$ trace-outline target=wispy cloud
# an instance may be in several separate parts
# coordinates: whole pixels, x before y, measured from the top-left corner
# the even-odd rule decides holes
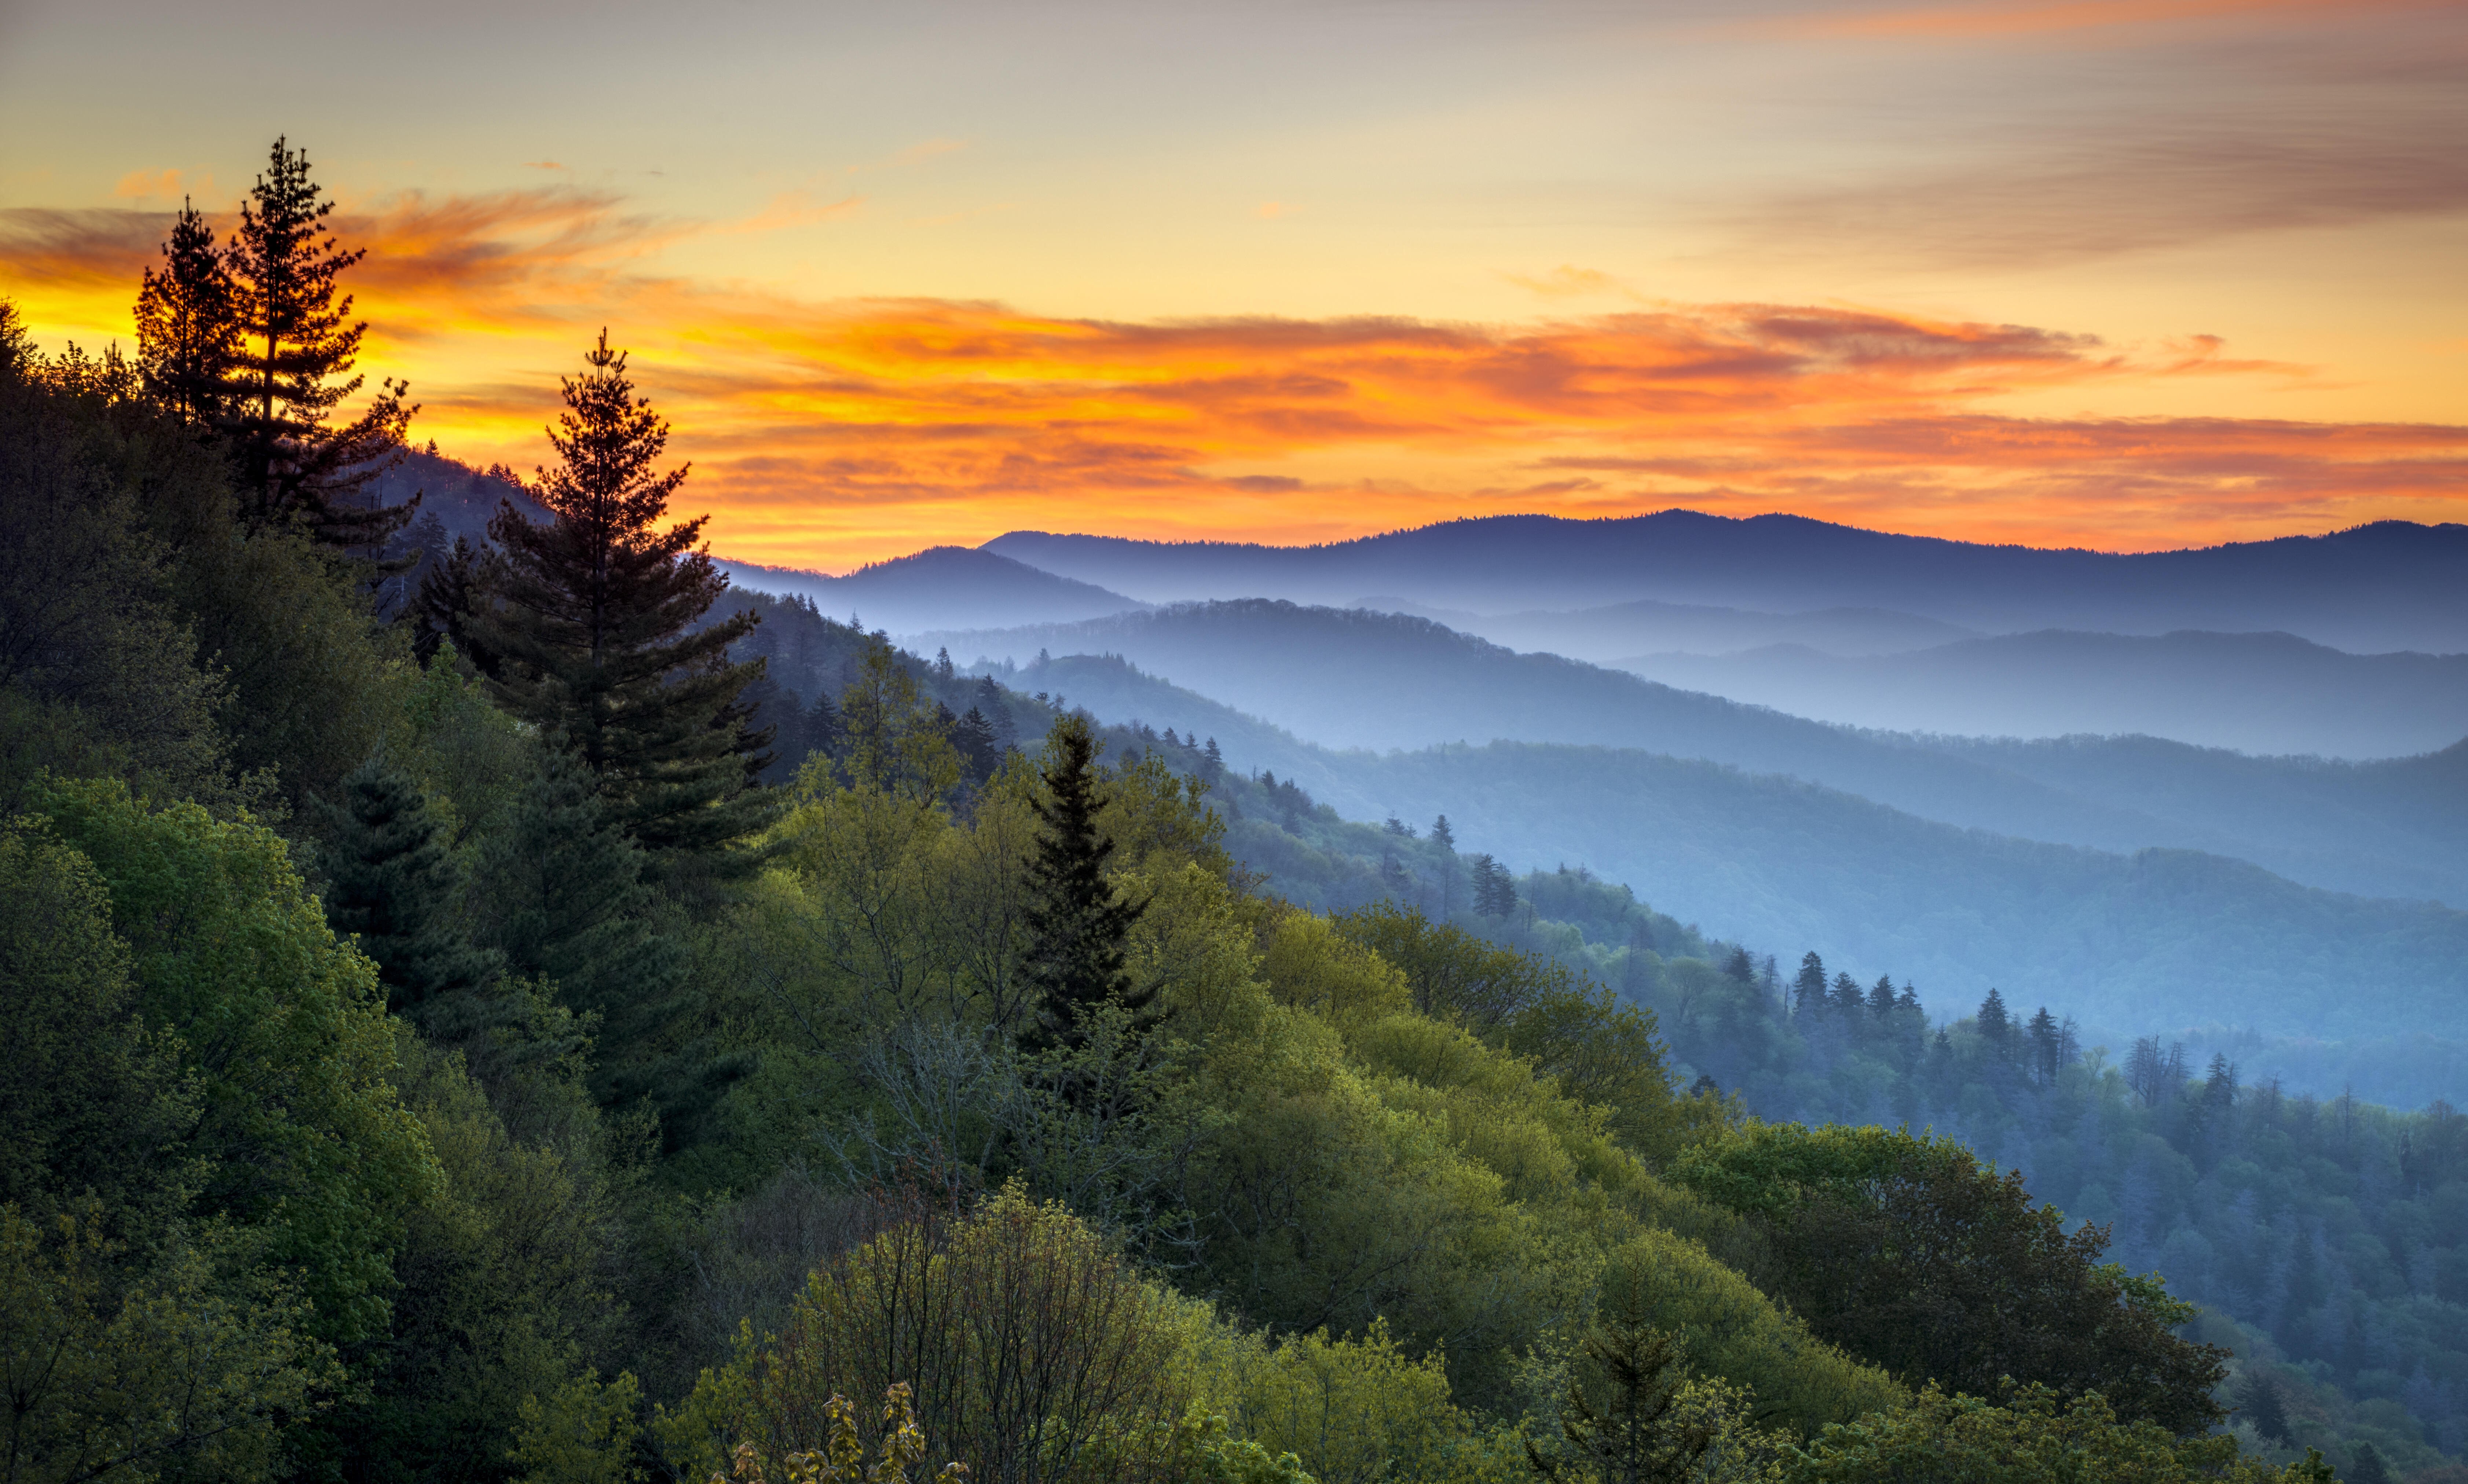
[[[810,191],[794,191],[778,194],[756,216],[716,229],[725,234],[757,234],[814,224],[853,215],[862,207],[867,197],[855,194],[831,201],[821,201]]]
[[[535,463],[556,381],[605,322],[697,464],[692,499],[717,513],[716,540],[736,554],[835,566],[1022,525],[1299,540],[1506,509],[1601,514],[1685,504],[1732,513],[1783,509],[1908,531],[2137,548],[2334,526],[2388,515],[2457,519],[2468,514],[2468,426],[2224,419],[2019,418],[1996,410],[2000,396],[2064,388],[2087,403],[2167,377],[2251,377],[2274,385],[2307,374],[2198,334],[2145,350],[2043,327],[1937,320],[1858,308],[1765,304],[1664,305],[1498,326],[1379,317],[1122,321],[1039,315],[996,304],[923,299],[820,302],[689,280],[663,266],[662,249],[711,225],[642,215],[609,194],[549,189],[471,196],[398,195],[335,222],[342,237],[371,253],[350,280],[377,333],[370,364],[415,376],[426,433],[467,457]],[[125,307],[170,220],[167,213],[117,210],[0,214],[0,288],[25,297],[38,329],[73,301]]]

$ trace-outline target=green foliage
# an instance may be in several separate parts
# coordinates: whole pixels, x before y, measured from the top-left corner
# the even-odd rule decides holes
[[[225,692],[215,675],[198,666],[196,638],[173,603],[167,544],[148,527],[143,498],[149,463],[181,457],[172,434],[138,409],[0,375],[0,807],[23,808],[23,786],[39,768],[76,776],[115,776],[153,795],[199,797],[226,807],[236,799],[227,774],[230,749],[215,723]]]
[[[574,1467],[581,1456],[577,1431],[617,1404],[580,1372],[613,1340],[619,1316],[612,1292],[620,1237],[612,1194],[590,1141],[531,1144],[515,1139],[458,1054],[433,1050],[397,1021],[403,1064],[396,1079],[445,1176],[438,1195],[411,1212],[396,1269],[398,1288],[388,1334],[355,1352],[354,1365],[373,1392],[330,1422],[327,1464],[363,1480],[422,1484],[509,1479],[508,1432],[538,1396],[551,1399],[532,1469]],[[610,1384],[626,1388],[630,1418],[631,1378]]]
[[[895,1214],[879,1235],[815,1271],[778,1339],[747,1348],[725,1372],[705,1375],[686,1414],[664,1420],[663,1435],[689,1468],[710,1449],[690,1418],[724,1424],[727,1443],[750,1442],[765,1469],[783,1473],[791,1455],[830,1448],[847,1412],[832,1405],[842,1392],[884,1393],[900,1379],[911,1381],[927,1455],[959,1458],[980,1481],[1134,1477],[1141,1450],[1111,1445],[1146,1436],[1149,1450],[1164,1441],[1140,1429],[1178,1419],[1184,1410],[1169,1366],[1176,1341],[1173,1300],[1136,1275],[1098,1236],[1059,1206],[1038,1205],[1014,1184],[964,1219],[949,1221],[924,1208]]]
[[[1547,958],[1502,947],[1451,924],[1429,922],[1419,909],[1381,901],[1334,919],[1340,931],[1377,952],[1405,973],[1416,1010],[1425,1016],[1462,1020],[1483,1034],[1497,1033],[1530,1006],[1549,994],[1570,991],[1575,981],[1568,969]]]
[[[29,830],[13,828],[0,834],[0,1044],[9,1047],[0,1074],[0,1200],[43,1219],[82,1199],[97,1201],[111,1238],[151,1244],[183,1214],[203,1175],[178,1147],[199,1113],[198,1090],[182,1071],[179,1044],[139,1016],[126,946],[111,932],[109,890],[90,862],[67,845]]]
[[[520,1472],[518,1484],[637,1484],[645,1473],[634,1459],[641,1402],[639,1387],[630,1372],[621,1372],[612,1381],[601,1382],[596,1370],[586,1370],[546,1397],[525,1396],[520,1406],[521,1424],[511,1460]]]
[[[1999,1176],[1958,1143],[1878,1129],[1760,1124],[1682,1154],[1672,1172],[1679,1181],[1756,1221],[1772,1244],[1776,1290],[1824,1336],[1915,1384],[1928,1381],[1983,1395],[2005,1379],[2048,1385],[2064,1397],[2100,1391],[2130,1420],[2156,1422],[2182,1434],[2204,1431],[2223,1415],[2211,1394],[2225,1374],[2226,1352],[2179,1339],[2171,1331],[2194,1313],[2153,1281],[2133,1281],[2099,1261],[2108,1234],[2089,1225],[2068,1233],[2061,1213],[2032,1202],[2019,1175]]]
[[[627,1043],[648,1043],[676,1012],[686,957],[680,945],[652,928],[645,854],[607,814],[588,768],[570,753],[552,747],[541,752],[538,770],[481,844],[475,877],[489,938],[514,972],[552,979],[566,1002],[584,1015],[597,1016]]]
[[[2332,1484],[2332,1473],[2316,1455],[2281,1470],[2239,1454],[2234,1439],[2219,1435],[2182,1437],[2149,1421],[2122,1421],[2096,1391],[2068,1399],[2038,1384],[2015,1388],[2000,1405],[1972,1396],[1950,1395],[1931,1385],[1907,1406],[1854,1423],[1833,1427],[1786,1457],[1779,1471],[1780,1484],[1849,1484],[1870,1480],[1916,1484],[2067,1484],[2087,1478],[2129,1484],[2174,1484],[2225,1479],[2236,1484]]]
[[[1803,1432],[1889,1406],[1907,1395],[1884,1372],[1829,1345],[1794,1313],[1761,1292],[1735,1268],[1715,1261],[1702,1244],[1665,1230],[1647,1229],[1610,1254],[1600,1282],[1605,1304],[1675,1336],[1692,1370],[1741,1384],[1755,1395],[1764,1420],[1778,1421]]]
[[[343,805],[324,808],[331,836],[322,853],[331,883],[325,901],[328,921],[337,933],[350,935],[376,964],[392,1006],[400,1009],[452,993],[473,989],[494,977],[500,967],[496,956],[470,944],[460,920],[464,879],[441,836],[445,832],[411,777],[377,753],[345,779]]]
[[[309,1336],[309,1308],[285,1281],[252,1262],[255,1244],[240,1234],[210,1226],[194,1242],[173,1234],[142,1258],[102,1234],[110,1220],[93,1203],[79,1203],[39,1223],[0,1203],[0,1475],[15,1484],[80,1484],[97,1478],[137,1484],[166,1476],[265,1480],[281,1476],[283,1428],[327,1402],[339,1380],[331,1351]]]
[[[198,1081],[203,1109],[184,1147],[208,1169],[196,1209],[264,1232],[269,1260],[301,1269],[313,1335],[340,1342],[382,1334],[406,1218],[438,1190],[438,1170],[419,1125],[389,1085],[396,1051],[373,965],[332,936],[274,833],[247,821],[218,821],[194,803],[149,810],[116,784],[59,782],[37,798],[50,831],[91,859],[110,892],[113,930],[128,945],[139,1015],[180,1038],[185,1066]]]

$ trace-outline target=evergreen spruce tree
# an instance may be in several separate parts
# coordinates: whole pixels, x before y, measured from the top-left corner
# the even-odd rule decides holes
[[[478,900],[493,921],[495,945],[517,974],[551,978],[572,1009],[601,1016],[623,1061],[628,1043],[645,1041],[676,1010],[686,953],[676,942],[654,931],[647,917],[651,904],[644,853],[605,811],[589,769],[567,750],[550,747],[535,776],[481,849]]]
[[[726,588],[727,581],[697,544],[707,516],[654,530],[688,468],[655,472],[670,429],[627,377],[627,356],[608,348],[604,331],[582,377],[562,378],[566,410],[547,436],[562,463],[529,491],[555,517],[537,525],[504,503],[490,525],[501,555],[487,569],[487,604],[464,617],[485,650],[499,658],[491,692],[510,712],[563,738],[591,771],[613,817],[660,862],[687,856],[750,866],[752,856],[725,849],[763,827],[771,804],[746,781],[769,737],[734,723],[741,693],[766,669],[762,658],[732,664],[727,651],[759,622],[750,608],[698,629],[693,627]]]
[[[1825,1007],[1827,999],[1827,982],[1823,961],[1815,950],[1806,952],[1794,982],[1793,1005],[1795,1013],[1803,1016],[1814,1016]]]
[[[993,724],[979,706],[972,705],[967,713],[956,720],[950,731],[950,741],[968,764],[971,780],[981,785],[999,767],[1004,750],[999,744]]]
[[[138,369],[147,393],[189,427],[208,431],[229,423],[240,346],[240,329],[233,285],[209,225],[186,199],[164,248],[162,270],[145,269],[135,314],[139,351]]]
[[[1602,1484],[1679,1484],[1696,1477],[1699,1465],[1716,1439],[1713,1423],[1675,1416],[1685,1374],[1679,1346],[1672,1336],[1647,1323],[1644,1307],[1619,1286],[1605,1297],[1604,1312],[1588,1330],[1579,1365],[1562,1405],[1562,1431],[1566,1450],[1544,1453],[1530,1441],[1525,1445],[1529,1463],[1537,1473],[1550,1480],[1592,1478]]]
[[[464,881],[416,782],[378,753],[345,778],[341,804],[320,804],[332,834],[323,853],[331,883],[325,897],[326,919],[337,934],[354,934],[387,987],[390,1009],[404,1010],[455,992],[474,989],[495,978],[503,968],[496,954],[473,946],[456,919]]]
[[[363,501],[367,485],[400,459],[405,431],[417,408],[404,403],[408,384],[386,379],[369,407],[351,422],[331,424],[336,407],[361,388],[366,378],[351,374],[367,325],[348,322],[354,300],[338,293],[338,275],[361,261],[365,250],[342,251],[320,226],[333,203],[320,199],[305,151],[293,151],[278,137],[268,166],[242,206],[241,221],[223,257],[233,290],[239,342],[227,427],[246,514],[259,526],[297,521],[321,542],[378,559],[389,539],[409,520],[419,498],[387,510]]]
[[[1009,707],[1005,702],[1002,688],[990,675],[979,678],[973,705],[989,721],[998,753],[1008,753],[1016,746],[1016,733]]]
[[[1883,975],[1868,992],[1866,1005],[1871,1015],[1877,1021],[1882,1022],[1889,1018],[1896,1005],[1894,987],[1889,975]]]
[[[1993,987],[1979,1008],[1976,1020],[1977,1028],[1995,1055],[2000,1058],[2010,1058],[2013,1026],[2011,1017],[1998,990]]]
[[[1096,817],[1102,806],[1095,765],[1099,745],[1085,718],[1067,714],[1057,720],[1047,738],[1047,759],[1042,773],[1046,796],[1032,802],[1041,826],[1035,855],[1026,864],[1033,901],[1027,914],[1030,940],[1025,968],[1037,1009],[1019,1040],[1029,1051],[1077,1051],[1086,1047],[1092,1016],[1109,1003],[1131,1014],[1135,1034],[1154,1027],[1163,1017],[1152,1008],[1157,987],[1134,988],[1125,970],[1127,934],[1148,904],[1119,900],[1103,873],[1116,843],[1097,828]]]
[[[2355,1447],[2352,1462],[2342,1477],[2346,1484],[2392,1484],[2392,1476],[2388,1464],[2379,1451],[2369,1441],[2361,1441]]]
[[[2064,1065],[2063,1041],[2058,1021],[2045,1006],[2041,1006],[2027,1023],[2024,1036],[2031,1070],[2035,1080],[2045,1085],[2054,1085]]]
[[[846,739],[846,728],[840,711],[827,692],[818,690],[814,699],[804,718],[803,734],[809,754],[820,753],[829,758],[840,755]]]
[[[2270,1380],[2250,1372],[2242,1407],[2262,1438],[2286,1446],[2293,1445],[2294,1440],[2278,1387]]]
[[[500,669],[496,655],[474,631],[473,617],[487,601],[480,571],[483,550],[459,534],[441,556],[423,565],[413,603],[414,650],[423,667],[432,660],[442,643],[450,641],[457,652],[484,675],[495,675]]]

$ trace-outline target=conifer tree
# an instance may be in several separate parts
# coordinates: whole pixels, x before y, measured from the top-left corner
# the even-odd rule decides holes
[[[950,735],[952,742],[968,764],[971,779],[979,784],[985,782],[1000,765],[1003,751],[997,741],[993,724],[979,706],[972,705],[953,725]]]
[[[1827,982],[1823,961],[1814,949],[1805,953],[1794,983],[1794,1006],[1796,1013],[1804,1016],[1814,1015],[1825,1008],[1827,997]]]
[[[1134,988],[1125,970],[1127,934],[1148,904],[1120,900],[1103,874],[1116,843],[1097,827],[1096,817],[1103,806],[1095,765],[1100,745],[1084,717],[1068,714],[1057,719],[1047,739],[1043,797],[1031,801],[1041,826],[1035,855],[1026,862],[1033,902],[1027,914],[1030,941],[1025,970],[1036,1003],[1035,1017],[1019,1039],[1029,1051],[1080,1050],[1087,1044],[1093,1015],[1110,1003],[1132,1015],[1134,1032],[1150,1030],[1163,1017],[1152,1009],[1157,987]]]
[[[351,375],[367,325],[348,322],[354,300],[338,292],[338,275],[362,261],[364,250],[343,251],[320,225],[333,208],[310,180],[306,151],[293,151],[278,137],[268,166],[242,205],[241,221],[223,257],[233,293],[239,342],[227,427],[246,514],[256,525],[299,521],[322,543],[363,552],[373,560],[410,517],[419,498],[388,510],[360,503],[365,487],[400,458],[405,431],[418,407],[405,404],[406,383],[386,379],[369,407],[349,423],[331,424],[336,408],[364,385],[364,377]]]
[[[2342,1477],[2349,1484],[2392,1484],[2392,1476],[2387,1462],[2370,1441],[2361,1441],[2356,1445],[2352,1462]]]
[[[1708,1420],[1675,1417],[1684,1378],[1680,1348],[1672,1336],[1647,1323],[1643,1306],[1620,1284],[1606,1295],[1605,1312],[1589,1328],[1584,1341],[1580,1376],[1571,1380],[1562,1409],[1562,1430],[1568,1451],[1546,1453],[1527,1442],[1528,1464],[1545,1479],[1590,1476],[1601,1484],[1679,1484],[1696,1478],[1699,1463],[1715,1443],[1716,1429]]]
[[[1999,991],[1993,987],[1979,1008],[1976,1020],[1978,1033],[2000,1058],[2010,1058],[2012,1020]]]
[[[1213,785],[1223,774],[1224,767],[1223,758],[1217,740],[1212,736],[1206,740],[1201,767],[1202,781]]]
[[[1016,733],[1009,707],[1005,702],[1002,690],[991,675],[980,677],[974,698],[974,706],[989,721],[998,753],[1009,753],[1016,744]]]
[[[331,884],[325,898],[327,920],[337,934],[356,934],[360,947],[377,965],[392,1009],[403,1010],[454,992],[473,989],[495,978],[503,967],[496,954],[473,946],[455,919],[464,880],[442,838],[443,830],[415,781],[378,753],[345,778],[343,803],[320,805],[333,833],[325,851]]]
[[[561,380],[566,409],[548,435],[561,467],[541,470],[530,491],[554,516],[537,525],[503,502],[489,528],[501,550],[488,569],[487,603],[462,619],[498,661],[491,692],[509,711],[562,740],[589,768],[613,817],[660,862],[689,856],[751,863],[726,847],[762,828],[769,801],[747,786],[748,772],[770,739],[737,722],[740,693],[766,669],[762,658],[732,664],[727,651],[759,622],[750,608],[698,629],[692,628],[728,586],[698,541],[706,516],[655,530],[688,468],[655,472],[670,429],[627,377],[627,355],[608,347],[604,331],[583,376]]]
[[[165,262],[159,274],[152,266],[144,270],[135,315],[139,350],[138,368],[146,392],[188,426],[204,431],[222,427],[229,422],[240,347],[240,330],[234,287],[211,228],[187,199],[162,250]]]
[[[1867,997],[1867,1008],[1875,1019],[1882,1022],[1889,1018],[1896,1005],[1894,987],[1889,975],[1882,975],[1876,984],[1870,988]]]
[[[449,548],[422,571],[413,604],[415,653],[424,667],[432,660],[442,643],[451,641],[457,652],[484,675],[495,675],[499,670],[498,657],[474,631],[473,618],[487,601],[480,571],[483,551],[458,534]]]
[[[647,862],[641,849],[606,814],[589,769],[569,752],[551,747],[541,766],[481,850],[478,900],[493,921],[493,940],[516,973],[552,979],[572,1008],[603,1016],[616,1041],[642,1040],[673,1011],[686,960],[681,946],[653,930],[646,919],[651,896],[643,881]]]
[[[2294,1440],[2278,1387],[2271,1381],[2250,1371],[2242,1409],[2249,1417],[2260,1437],[2285,1446],[2293,1444]]]

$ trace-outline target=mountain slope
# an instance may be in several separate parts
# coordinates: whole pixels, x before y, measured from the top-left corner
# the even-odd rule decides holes
[[[2327,535],[2137,556],[1985,545],[1875,532],[1775,514],[1737,520],[1682,511],[1592,521],[1524,515],[1458,521],[1319,546],[1286,548],[1223,543],[1170,543],[1030,532],[1009,533],[982,548],[1155,603],[1258,596],[1334,605],[1385,593],[1414,604],[1494,612],[1583,607],[1646,599],[1791,613],[1839,606],[1885,608],[1993,633],[2052,628],[2153,634],[2189,628],[2232,632],[2284,630],[2354,651],[2468,652],[2468,526],[2383,522]]]
[[[2094,851],[1954,828],[1817,785],[1634,749],[1502,742],[1381,755],[1316,748],[1112,659],[1075,656],[1024,673],[1012,683],[1050,688],[1099,716],[1216,737],[1235,768],[1268,767],[1350,818],[1399,816],[1421,827],[1446,812],[1464,851],[1493,853],[1517,869],[1582,864],[1714,935],[1785,951],[1813,947],[1863,978],[1885,972],[1917,981],[1923,999],[1944,1014],[1963,1013],[1993,984],[2018,1003],[2045,1004],[2097,1026],[2228,1023],[2276,1036],[2383,1035],[2397,1023],[2443,1037],[2468,1035],[2468,914],[2436,905],[2359,898],[2304,887],[2242,861],[2186,850]]]
[[[866,627],[904,634],[928,627],[998,627],[1080,620],[1144,607],[1138,602],[1083,582],[1059,577],[984,550],[946,546],[864,567],[843,577],[727,560],[718,562],[736,583],[768,593],[810,597],[826,614],[859,617]]]
[[[1639,654],[1676,652],[1696,655],[1720,655],[1774,645],[1803,645],[1821,653],[1850,656],[1898,653],[1979,637],[1975,631],[1917,615],[1880,608],[1828,608],[1792,614],[1643,601],[1569,611],[1530,611],[1494,615],[1422,606],[1401,599],[1367,598],[1348,606],[1409,613],[1521,651],[1539,650],[1594,663],[1613,663]]]
[[[2319,754],[2348,758],[2412,757],[2468,738],[2468,654],[2349,654],[2287,634],[2180,632],[2155,637],[2044,631],[1954,643],[1907,653],[1847,657],[1795,643],[1722,655],[1657,653],[1621,659],[1617,667],[1662,683],[1853,726],[1978,736],[2051,737],[2077,734],[2140,734],[2262,754]]]
[[[1809,780],[1939,822],[2026,838],[2115,851],[2172,846],[2239,856],[2324,888],[2468,903],[2468,824],[2425,807],[2421,788],[2381,786],[2358,771],[2137,742],[2072,746],[2060,753],[1989,749],[1941,739],[1863,733],[1689,692],[1547,654],[1519,654],[1412,617],[1254,601],[1187,605],[1080,624],[927,638],[949,645],[955,656],[1116,653],[1154,674],[1329,748],[1420,748],[1442,742],[1513,741],[1629,747]]]

